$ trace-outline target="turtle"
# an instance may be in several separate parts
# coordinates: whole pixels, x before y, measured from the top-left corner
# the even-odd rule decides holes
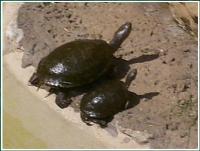
[[[36,70],[31,77],[29,81],[29,85],[34,85],[39,87],[43,85],[49,86],[51,90],[56,90],[58,91],[55,102],[61,108],[65,108],[71,103],[71,99],[68,93],[62,91],[62,89],[66,89],[71,88],[82,86],[95,81],[101,77],[107,74],[111,69],[113,65],[113,61],[115,58],[113,54],[120,46],[125,39],[127,38],[131,31],[132,27],[131,22],[124,22],[115,33],[113,38],[108,44],[106,41],[99,39],[79,39],[69,42],[58,47],[51,52],[46,56],[40,60]]]
[[[128,73],[126,78],[125,83],[121,81],[116,79],[110,80],[103,82],[96,87],[91,91],[85,94],[82,99],[80,103],[80,116],[83,122],[87,124],[87,125],[91,125],[92,122],[100,125],[100,127],[106,127],[108,122],[109,122],[113,119],[114,115],[121,111],[128,109],[138,104],[138,98],[137,94],[132,92],[128,91],[128,88],[131,82],[131,81],[135,79],[137,72],[135,68]]]

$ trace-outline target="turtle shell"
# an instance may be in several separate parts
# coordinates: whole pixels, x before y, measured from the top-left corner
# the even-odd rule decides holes
[[[97,87],[92,91],[84,95],[80,104],[80,108],[82,113],[87,117],[96,118],[102,119],[107,117],[112,116],[119,112],[125,108],[125,105],[128,99],[128,91],[125,85],[122,81],[114,80],[113,80],[106,83],[103,83]]]
[[[77,40],[70,42],[60,46],[54,50],[47,56],[40,61],[36,72],[37,76],[41,83],[45,84],[52,87],[59,87],[66,88],[78,86],[86,84],[95,80],[108,71],[112,63],[112,59],[114,58],[113,54],[113,50],[111,46],[102,40]]]

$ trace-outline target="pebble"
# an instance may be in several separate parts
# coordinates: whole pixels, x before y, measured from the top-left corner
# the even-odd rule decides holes
[[[128,143],[130,140],[131,139],[127,137],[126,136],[123,140],[124,143]]]

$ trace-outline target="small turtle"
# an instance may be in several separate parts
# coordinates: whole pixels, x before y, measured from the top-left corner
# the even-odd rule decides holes
[[[113,38],[109,44],[102,40],[95,40],[83,39],[77,40],[64,44],[60,46],[54,50],[48,55],[42,59],[39,63],[36,71],[31,77],[29,81],[30,84],[40,87],[42,84],[49,86],[50,88],[57,89],[58,91],[56,99],[56,103],[60,108],[64,108],[68,106],[71,102],[71,98],[69,98],[69,94],[61,90],[61,89],[77,87],[85,85],[94,81],[106,74],[110,70],[113,65],[113,61],[115,58],[113,54],[120,46],[125,39],[126,39],[130,32],[132,28],[130,22],[126,22],[116,31]]]
[[[100,84],[92,91],[84,95],[80,104],[81,116],[82,121],[89,125],[90,125],[91,122],[98,124],[102,127],[106,127],[108,122],[110,122],[113,118],[113,116],[119,112],[132,107],[137,104],[138,104],[137,95],[132,93],[127,90],[132,80],[135,79],[137,71],[138,70],[134,69],[128,73],[125,83],[116,79],[114,80],[109,80]]]

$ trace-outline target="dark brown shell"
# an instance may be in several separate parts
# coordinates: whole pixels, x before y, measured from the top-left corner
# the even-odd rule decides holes
[[[61,87],[66,88],[78,86],[86,84],[95,80],[108,71],[114,57],[112,53],[113,51],[110,45],[108,45],[105,41],[101,40],[76,40],[65,44],[57,48],[53,51],[47,56],[41,60],[38,66],[37,71],[37,76],[41,83],[54,87]]]
[[[119,112],[125,108],[125,105],[128,100],[128,91],[124,83],[120,81],[116,80],[111,80],[111,81],[104,83],[103,83],[97,87],[92,91],[84,95],[81,102],[80,107],[82,113],[86,116],[93,118],[97,118],[102,119],[113,115]]]

